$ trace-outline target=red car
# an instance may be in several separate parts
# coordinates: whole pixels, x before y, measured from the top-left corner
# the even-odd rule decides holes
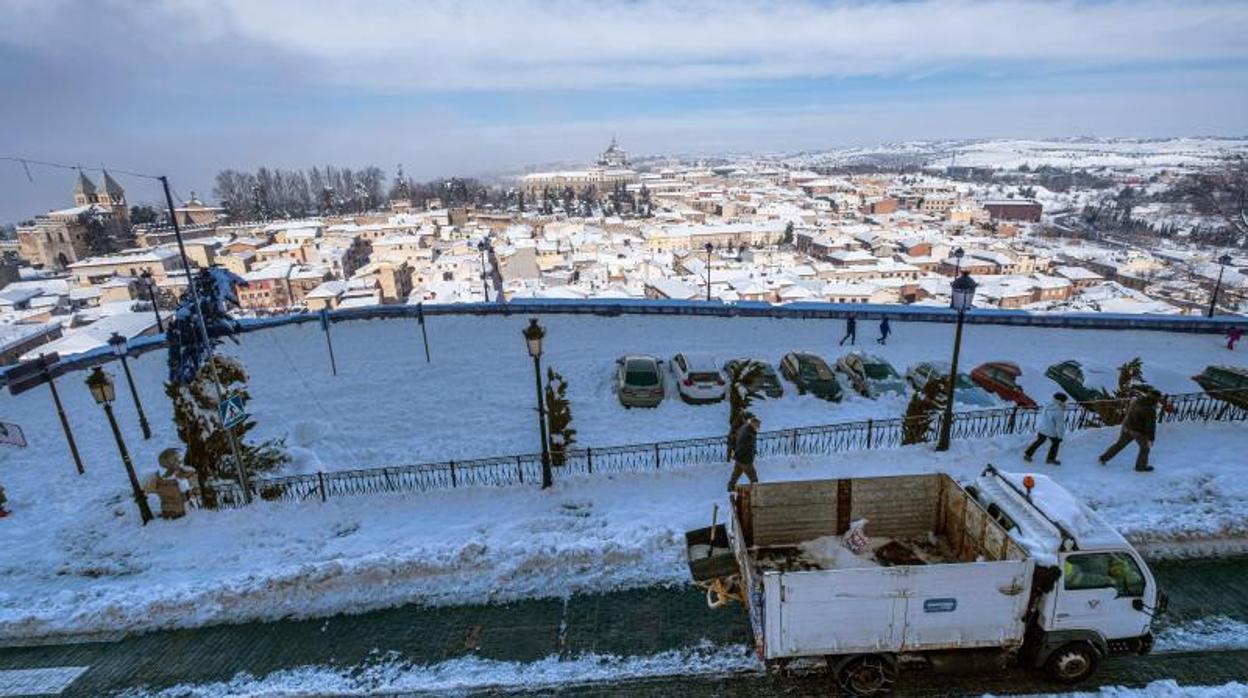
[[[1017,381],[1022,371],[1016,364],[1009,362],[988,362],[977,367],[971,371],[970,376],[973,381],[987,391],[1025,408],[1036,408],[1037,404],[1033,399],[1027,396]]]

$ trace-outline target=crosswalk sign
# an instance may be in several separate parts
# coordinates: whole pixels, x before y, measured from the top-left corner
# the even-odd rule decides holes
[[[246,419],[248,416],[244,409],[242,398],[238,394],[228,398],[219,405],[219,414],[222,422],[226,428],[232,428]]]

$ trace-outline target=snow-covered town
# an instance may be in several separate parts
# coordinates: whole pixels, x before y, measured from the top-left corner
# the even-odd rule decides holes
[[[0,697],[231,698],[400,695],[1209,697],[1248,696],[1248,134],[1243,133],[1248,7],[1221,0],[1047,3],[1034,0],[755,3],[484,0],[439,4],[363,0],[340,6],[262,0],[92,4],[0,2],[0,115],[0,533]]]

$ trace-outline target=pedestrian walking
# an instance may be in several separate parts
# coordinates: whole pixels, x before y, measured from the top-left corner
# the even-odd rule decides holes
[[[1043,408],[1038,417],[1036,438],[1025,451],[1024,460],[1030,462],[1036,452],[1046,440],[1050,443],[1045,463],[1052,465],[1062,465],[1058,459],[1058,452],[1066,430],[1065,419],[1067,396],[1061,392],[1056,392],[1050,404]]]
[[[847,340],[851,343],[851,346],[856,344],[856,319],[852,314],[848,316],[846,323],[846,333],[839,344],[843,346]]]
[[[1238,327],[1232,327],[1227,333],[1228,340],[1227,345],[1227,350],[1234,350],[1236,345],[1243,335],[1243,330]]]
[[[754,416],[750,416],[738,430],[733,450],[734,468],[727,487],[728,491],[734,490],[740,477],[744,475],[748,478],[751,484],[759,482],[754,464],[756,452],[756,441],[760,420]]]
[[[6,508],[7,498],[5,490],[3,486],[0,486],[0,518],[6,518],[9,514]]]
[[[877,344],[885,345],[888,337],[891,335],[891,329],[888,318],[884,317],[881,321],[879,326],[880,336],[877,340]]]
[[[1105,465],[1133,440],[1139,446],[1134,470],[1140,472],[1149,472],[1155,469],[1148,463],[1151,447],[1155,438],[1155,428],[1157,417],[1158,395],[1150,391],[1136,397],[1128,406],[1119,437],[1099,458],[1100,465]]]

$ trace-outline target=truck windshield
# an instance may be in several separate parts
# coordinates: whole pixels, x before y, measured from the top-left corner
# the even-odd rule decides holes
[[[1143,596],[1145,583],[1143,574],[1134,559],[1125,552],[1079,554],[1068,556],[1064,566],[1064,589],[1069,590],[1078,590],[1114,588],[1123,596]]]

